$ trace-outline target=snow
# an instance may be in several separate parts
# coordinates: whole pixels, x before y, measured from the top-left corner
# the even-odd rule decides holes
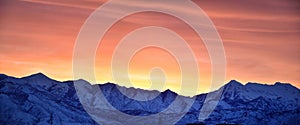
[[[134,124],[149,124],[153,123],[164,124],[168,123],[161,123],[162,120],[177,121],[177,124],[197,123],[214,124],[224,123],[243,124],[295,124],[300,117],[300,90],[290,84],[277,82],[273,85],[269,85],[253,83],[248,83],[244,85],[234,80],[231,81],[220,89],[214,92],[222,92],[221,100],[208,100],[207,103],[213,105],[217,105],[208,118],[201,122],[198,120],[199,112],[203,104],[207,94],[203,94],[194,96],[195,101],[190,108],[188,104],[193,98],[181,96],[170,90],[167,90],[163,92],[142,90],[143,89],[127,88],[110,83],[99,85],[92,85],[86,81],[82,80],[77,80],[87,89],[83,93],[87,103],[89,110],[99,114],[104,114],[100,119],[105,123],[116,124],[129,124],[132,119],[124,119],[129,122],[121,122],[122,117],[118,116],[118,112],[104,108],[106,104],[102,99],[94,98],[100,94],[94,89],[100,87],[106,100],[116,109],[120,112],[133,116],[151,116],[163,111],[171,105],[174,107],[155,119],[149,120],[141,120]],[[41,73],[38,73],[27,77],[17,78],[8,76],[4,74],[0,74],[0,101],[1,105],[0,110],[0,124],[93,124],[97,124],[92,118],[84,109],[77,96],[73,81],[60,82],[52,79]],[[129,94],[131,98],[125,96],[121,93]],[[183,114],[182,119],[174,119]],[[189,108],[186,114],[185,113],[186,108]],[[116,114],[111,116],[105,114]],[[137,98],[141,100],[132,99]]]

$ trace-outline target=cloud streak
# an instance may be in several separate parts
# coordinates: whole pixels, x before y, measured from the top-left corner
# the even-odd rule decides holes
[[[299,1],[293,0],[268,0],[264,1],[256,0],[246,0],[242,1],[230,0],[225,1],[219,0],[213,2],[209,0],[204,0],[198,1],[193,1],[202,8],[208,15],[216,26],[224,43],[228,65],[227,80],[236,79],[245,82],[251,81],[265,83],[273,83],[277,81],[289,82],[300,88],[300,79],[298,75],[300,72],[300,35],[300,5]],[[72,0],[72,2],[63,2],[59,0],[24,0],[20,1],[2,0],[0,6],[0,58],[1,56],[0,66],[1,72],[11,75],[22,76],[35,72],[43,71],[51,77],[63,80],[72,79],[72,57],[73,47],[78,33],[84,22],[88,17],[98,6],[102,5],[106,1],[90,0]],[[148,12],[132,15],[125,18],[118,22],[115,27],[109,31],[108,36],[102,45],[107,47],[100,51],[105,54],[97,54],[102,58],[109,60],[110,52],[117,43],[119,39],[129,31],[140,27],[153,24],[166,27],[174,30],[188,40],[191,46],[197,54],[198,62],[206,79],[202,82],[209,82],[210,74],[210,61],[205,47],[201,41],[191,29],[181,21],[168,15]],[[189,13],[189,8],[180,7],[172,5],[167,5],[157,4],[158,7],[163,7]],[[107,10],[107,14],[100,20],[110,19],[112,14],[119,12],[123,10]],[[137,65],[132,67],[140,67],[137,62],[144,60],[142,56],[138,56],[133,63]],[[133,71],[132,72],[143,73],[148,72],[148,69]],[[97,66],[106,65],[107,62],[98,61]],[[132,7],[129,3],[120,5],[128,8]],[[148,57],[147,60],[154,60],[158,57]],[[144,51],[144,54],[151,56],[151,52]],[[178,76],[174,73],[169,73],[171,77]],[[108,76],[100,71],[99,75]],[[132,74],[132,76],[140,76],[140,74]],[[102,79],[102,81],[110,81],[110,79]],[[181,46],[171,45],[175,48]],[[203,92],[209,90],[206,87]],[[171,69],[165,69],[166,72]]]

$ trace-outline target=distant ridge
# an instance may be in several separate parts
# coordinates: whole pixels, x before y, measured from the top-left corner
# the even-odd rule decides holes
[[[277,82],[273,85],[268,85],[256,83],[248,83],[244,85],[234,79],[214,92],[222,92],[221,97],[215,109],[205,121],[198,121],[199,112],[204,103],[207,93],[195,95],[195,101],[187,113],[175,123],[177,124],[199,123],[212,124],[296,124],[300,119],[300,90],[290,84]],[[97,124],[84,110],[77,96],[73,81],[66,81],[62,82],[54,80],[41,73],[37,73],[32,75],[20,78],[0,74],[0,101],[1,105],[0,110],[0,124]],[[102,91],[107,101],[118,110],[129,115],[138,116],[147,116],[158,113],[162,111],[172,104],[175,98],[179,97],[182,102],[176,104],[177,109],[173,111],[170,115],[166,114],[167,117],[162,118],[172,120],[174,113],[179,113],[186,103],[185,101],[190,97],[181,96],[170,90],[166,90],[162,92],[122,87],[113,83],[109,83],[97,85],[92,85],[88,82],[84,80],[77,80],[90,87],[99,87]],[[128,98],[121,93],[118,88],[122,89],[135,97],[149,98],[152,94],[158,93],[158,96],[148,101],[138,101]],[[117,120],[117,116],[109,116],[102,119],[112,124],[132,124],[128,119],[128,123]],[[108,109],[101,109],[101,101],[95,102],[95,98],[97,95],[90,92],[92,95],[86,98],[95,105],[100,105],[100,109],[94,109],[98,112],[102,112]],[[143,124],[156,123],[159,121],[143,121],[137,124]],[[215,103],[215,100],[209,100],[205,103]]]
[[[249,82],[244,85],[240,82],[236,80],[231,80],[226,84],[222,87],[231,86],[249,86],[253,85],[266,86],[288,86],[293,87],[297,89],[300,89],[296,87],[289,83],[276,82],[273,84],[262,84],[254,82]],[[65,81],[58,81],[49,77],[41,72],[38,72],[27,76],[21,77],[19,78],[22,79],[43,79],[52,80],[58,82],[63,82]],[[138,89],[148,91],[156,91],[160,92],[157,90],[148,90],[140,88],[131,87],[121,86],[117,84],[109,82],[105,83],[101,83],[97,85],[109,84],[118,85],[116,86],[121,87],[129,89]],[[0,74],[0,80],[3,76],[3,78],[7,77],[16,78],[16,77],[5,75],[7,74]],[[169,89],[167,89],[161,92],[170,91],[174,93],[179,94]],[[90,83],[89,82],[83,79],[77,79],[88,83]],[[76,80],[67,80],[67,81],[64,82],[70,81],[78,81]],[[198,93],[201,94],[206,94],[204,93]]]

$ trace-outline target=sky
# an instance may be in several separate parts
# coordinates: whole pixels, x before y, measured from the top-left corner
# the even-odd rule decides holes
[[[248,82],[256,82],[266,84],[272,84],[278,81],[288,83],[300,88],[300,16],[300,2],[295,0],[242,0],[217,0],[213,1],[209,0],[195,0],[194,2],[203,9],[212,21],[218,31],[224,46],[226,57],[226,78],[225,82],[235,79],[245,84]],[[63,1],[57,0],[0,0],[0,73],[18,77],[26,76],[34,73],[41,72],[54,79],[63,81],[73,79],[72,67],[73,51],[77,36],[82,26],[91,13],[97,8],[107,1],[103,0],[67,0]],[[98,47],[95,59],[95,69],[96,79],[98,83],[115,82],[112,77],[110,69],[112,56],[115,48],[123,37],[133,30],[152,25],[164,27],[172,30],[181,35],[192,49],[195,55],[200,72],[199,93],[210,91],[211,71],[211,62],[206,48],[201,39],[187,24],[175,17],[166,14],[155,12],[143,12],[130,15],[122,19],[112,26],[106,34]],[[154,76],[153,84],[167,84],[163,89],[169,89],[178,92],[181,86],[186,85],[180,83],[180,67],[174,56],[166,51],[153,47],[147,47],[137,52],[133,57],[129,65],[129,76],[132,83],[135,87],[149,89],[151,85],[149,78],[151,75],[151,69],[158,67],[164,71],[159,70],[158,73],[163,75]],[[124,10],[111,10],[99,20],[105,21],[113,15]],[[159,5],[159,6],[187,12],[190,10],[179,6],[167,5]],[[182,46],[175,44],[169,46],[176,49]],[[121,5],[128,8],[132,7],[130,3]],[[121,85],[124,83],[117,83]]]

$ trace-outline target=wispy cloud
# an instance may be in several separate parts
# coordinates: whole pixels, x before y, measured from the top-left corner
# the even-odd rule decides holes
[[[271,83],[277,81],[289,82],[300,87],[300,80],[298,74],[300,74],[300,35],[300,3],[296,0],[267,0],[263,1],[259,0],[245,0],[241,1],[231,0],[219,0],[215,1],[207,0],[193,1],[206,12],[216,26],[223,41],[226,52],[227,62],[227,80],[233,79],[237,79],[243,82],[252,81]],[[106,0],[71,0],[67,1],[53,0],[24,0],[20,1],[2,0],[0,6],[1,13],[0,24],[0,59],[6,61],[0,61],[0,66],[1,72],[19,76],[40,70],[55,78],[64,79],[72,79],[72,53],[74,44],[78,33],[84,22],[94,10],[104,3]],[[204,45],[194,32],[185,24],[181,21],[169,15],[147,12],[149,13],[140,13],[126,17],[117,23],[108,33],[102,45],[105,46],[103,50],[98,50],[104,53],[102,57],[108,60],[113,48],[124,35],[130,31],[150,24],[167,27],[174,30],[188,40],[189,43],[197,54],[200,68],[206,79],[202,81],[209,81],[210,75],[210,60]],[[192,11],[182,6],[159,4],[161,3],[151,3],[158,7],[171,9],[183,13],[190,13]],[[125,11],[120,9],[106,9],[107,13],[101,17],[100,21],[104,21],[116,14]],[[119,6],[129,9],[135,6],[129,2],[121,2]],[[147,60],[155,59],[158,57],[151,57],[151,52],[144,52],[148,55]],[[106,65],[106,61],[96,60],[97,65]],[[103,75],[106,78],[110,77],[103,73],[107,73],[99,71],[99,76]],[[136,66],[142,69],[137,72],[147,72],[143,67]],[[169,46],[176,47],[181,47],[175,44]],[[103,81],[110,81],[110,79],[104,79]],[[151,5],[143,5],[144,8]],[[144,59],[140,56],[140,61]],[[139,74],[134,74],[134,76],[139,76]]]
[[[40,4],[56,6],[69,7],[83,9],[89,9],[93,10],[97,7],[99,6],[99,2],[100,4],[100,5],[104,2],[106,1],[104,0],[92,1],[88,1],[74,0],[66,2],[62,1],[52,0],[48,1],[50,0],[22,0],[20,1],[33,3],[38,4]]]

